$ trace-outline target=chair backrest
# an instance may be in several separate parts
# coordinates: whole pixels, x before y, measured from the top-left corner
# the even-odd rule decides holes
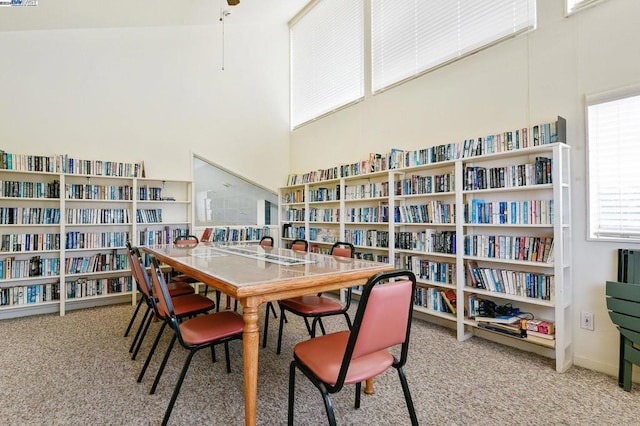
[[[198,238],[194,235],[182,235],[178,237],[174,240],[174,244],[178,246],[193,246],[198,244],[199,242]]]
[[[170,318],[172,323],[177,327],[177,323],[171,298],[168,291],[164,277],[160,268],[160,263],[155,256],[151,256],[151,274],[152,293],[155,297],[156,306],[159,314],[167,318]]]
[[[301,239],[297,239],[292,242],[291,249],[297,251],[302,251],[307,252],[308,250],[308,242],[305,240]]]
[[[138,290],[142,292],[146,298],[150,298],[150,284],[148,274],[143,266],[141,256],[138,247],[132,247],[128,241],[127,243],[127,252],[132,275],[133,278],[136,282]]]
[[[268,236],[263,236],[260,241],[260,245],[263,247],[273,247],[274,243],[274,241],[272,237]]]
[[[413,308],[413,297],[416,286],[416,279],[414,274],[407,270],[396,270],[377,274],[370,278],[365,285],[354,320],[339,375],[335,386],[342,388],[351,360],[401,344],[400,359],[396,359],[394,365],[397,369],[405,364],[407,356]]]
[[[330,255],[350,258],[355,258],[355,249],[352,243],[346,242],[335,242],[330,251]]]

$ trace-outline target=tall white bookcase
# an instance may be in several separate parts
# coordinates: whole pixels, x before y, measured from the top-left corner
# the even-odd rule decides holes
[[[0,319],[44,313],[59,312],[62,316],[68,310],[126,301],[136,302],[135,285],[132,281],[125,248],[127,240],[136,245],[172,241],[175,236],[193,229],[192,196],[191,181],[153,179],[130,176],[112,176],[58,172],[33,171],[32,163],[25,162],[19,169],[0,169],[2,188],[0,195],[0,260],[2,267],[0,278]],[[24,159],[16,156],[13,161]]]
[[[450,146],[444,147],[442,159],[421,164],[398,160],[395,168],[341,177],[344,166],[317,172],[321,177],[306,176],[304,182],[280,188],[280,211],[281,245],[286,246],[295,238],[307,239],[314,251],[326,252],[335,241],[353,242],[360,256],[413,270],[419,280],[413,308],[423,316],[445,323],[456,329],[459,341],[478,335],[554,357],[556,370],[562,372],[572,365],[573,353],[571,310],[572,306],[570,158],[564,119],[559,117],[553,143],[542,132],[542,126],[528,129],[531,143],[518,146],[504,132],[504,141],[484,140],[485,147],[476,149],[469,140],[452,150]],[[481,328],[473,318],[478,299],[490,300],[499,305],[511,305],[536,318],[555,322],[555,339],[529,336],[525,338],[508,336]],[[484,287],[471,279],[474,269],[494,278],[497,285]],[[441,292],[455,291],[457,306],[455,315],[446,308]],[[388,165],[394,161],[393,154],[387,157]]]

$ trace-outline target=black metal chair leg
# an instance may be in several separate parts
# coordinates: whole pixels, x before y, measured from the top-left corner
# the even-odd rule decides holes
[[[267,344],[268,329],[269,321],[269,308],[270,306],[272,310],[273,308],[274,310],[272,302],[268,302],[265,315],[265,319],[264,326],[262,342],[262,347],[265,348]]]
[[[133,325],[141,307],[143,302],[143,298],[140,298],[137,304],[134,312],[128,325],[124,334],[124,337],[128,337],[130,331]]]
[[[137,379],[137,381],[139,384],[142,380],[150,363],[150,362],[159,342],[162,335],[166,326],[166,322],[163,322],[162,326],[158,332],[153,344],[142,368]]]
[[[267,317],[268,315],[268,311],[270,310],[275,318],[277,318],[277,315],[274,307],[272,302],[268,302],[267,307]]]
[[[215,296],[216,312],[220,312],[220,308],[221,292],[218,290],[215,291]]]
[[[230,358],[229,352],[229,348],[228,341],[225,341],[224,343],[225,351],[225,355],[226,363],[227,373],[230,373],[231,371]]]
[[[132,353],[134,349],[142,331],[147,320],[148,315],[151,311],[151,307],[147,305],[147,308],[139,325],[133,340],[130,347],[129,352]]]
[[[361,392],[362,382],[357,382],[355,388],[355,403],[354,405],[355,409],[359,409],[360,408],[361,398]]]
[[[142,343],[148,331],[150,325],[154,317],[153,312],[148,315],[147,321],[141,335],[139,336],[136,347],[131,357],[132,360],[135,360],[140,349]]]
[[[217,359],[215,349],[215,345],[211,345],[211,353],[212,363],[218,362],[217,361]]]
[[[295,372],[296,366],[295,361],[292,361],[290,365],[289,382],[288,408],[288,426],[293,426],[294,410],[294,402],[295,380]]]
[[[405,399],[406,404],[408,409],[411,420],[412,426],[418,426],[418,422],[410,391],[408,385],[404,371],[402,367],[397,369],[401,383]]]
[[[329,394],[321,390],[321,394],[322,394],[326,412],[329,423],[330,426],[336,426],[336,421],[332,403],[332,401]]]
[[[180,376],[177,382],[168,407],[166,409],[162,424],[164,426],[166,426],[170,417],[173,408],[185,377],[195,351],[191,350],[188,355],[183,366]]]
[[[326,335],[326,332],[323,324],[322,319],[321,317],[318,317],[318,324],[319,324],[323,335]]]
[[[281,353],[282,333],[283,333],[284,321],[284,311],[281,307],[281,314],[279,323],[278,340],[277,345],[277,349],[276,353],[279,354]]]
[[[159,369],[154,380],[154,382],[150,390],[150,394],[154,394],[155,392],[161,376],[166,365],[171,352],[177,338],[177,334],[174,334],[167,350],[164,357]]]

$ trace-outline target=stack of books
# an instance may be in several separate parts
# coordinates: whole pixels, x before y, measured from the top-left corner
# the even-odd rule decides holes
[[[540,320],[522,320],[521,328],[526,331],[526,335],[529,337],[537,337],[549,340],[555,340],[555,328],[554,323],[550,321]]]
[[[526,336],[526,331],[521,326],[521,318],[517,316],[502,316],[488,317],[476,316],[475,319],[478,327],[484,329],[504,334],[512,337],[525,338]]]

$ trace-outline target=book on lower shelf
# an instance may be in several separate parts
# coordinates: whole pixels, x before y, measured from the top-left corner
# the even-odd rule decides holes
[[[517,316],[498,316],[492,317],[478,316],[474,316],[474,320],[478,322],[488,323],[511,324],[520,323],[521,318]]]
[[[457,310],[456,309],[456,295],[455,291],[451,289],[446,289],[448,290],[442,290],[440,291],[443,300],[449,309],[452,314],[456,314]]]

